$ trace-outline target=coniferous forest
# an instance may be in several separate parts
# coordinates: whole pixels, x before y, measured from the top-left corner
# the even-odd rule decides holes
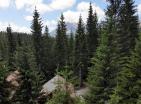
[[[88,13],[87,21],[85,24],[80,14],[80,16],[77,24],[77,28],[75,32],[68,32],[66,25],[65,19],[63,13],[62,13],[58,22],[56,32],[54,37],[49,32],[48,26],[43,27],[42,18],[40,14],[36,8],[33,12],[33,19],[31,23],[31,34],[15,32],[14,33],[10,24],[5,31],[0,32],[0,104],[141,104],[141,32],[139,19],[137,13],[137,8],[135,4],[134,0],[107,0],[108,3],[105,12],[106,16],[104,21],[99,22],[97,14],[94,10],[90,2]],[[66,90],[63,90],[58,86],[56,90],[49,96],[45,96],[43,97],[41,93],[42,87],[45,83],[52,79],[55,75],[59,75],[63,77],[66,82],[65,84],[67,89],[67,84],[72,83],[75,89],[87,87],[90,90],[82,97],[74,97],[70,96],[69,92]],[[16,73],[17,82],[12,81],[9,77],[12,72]]]

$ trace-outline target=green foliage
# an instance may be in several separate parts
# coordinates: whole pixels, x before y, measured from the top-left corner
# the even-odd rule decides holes
[[[80,82],[80,86],[82,86],[82,82],[83,82],[82,80],[86,78],[87,73],[88,61],[88,53],[87,40],[85,32],[85,27],[83,23],[82,17],[80,15],[78,25],[75,38],[75,56],[74,54],[75,58],[74,64],[75,68],[74,69],[76,73],[79,78]]]
[[[44,55],[43,50],[42,35],[42,24],[39,13],[38,12],[35,7],[34,16],[33,14],[33,19],[31,28],[32,30],[33,42],[34,52],[36,59],[37,66],[39,71],[43,73],[47,80],[48,80],[47,74],[45,69],[44,68],[43,59]]]
[[[137,101],[137,104],[141,104],[141,97],[140,95]]]
[[[100,39],[100,44],[98,48],[97,49],[95,56],[92,60],[92,65],[89,72],[88,77],[88,82],[90,90],[90,91],[87,97],[86,98],[88,103],[90,104],[94,103],[98,104],[102,104],[107,103],[110,98],[110,95],[113,94],[113,91],[115,87],[117,84],[117,77],[119,65],[118,60],[119,56],[118,54],[118,50],[116,42],[116,34],[115,27],[113,26],[111,26],[110,22],[112,22],[112,20],[108,20],[108,23],[106,28],[102,30],[102,33]],[[109,28],[110,27],[112,28]]]
[[[15,104],[19,104],[17,103],[24,104],[35,104],[37,103],[37,99],[39,95],[39,93],[41,89],[43,82],[44,81],[42,76],[43,76],[38,70],[37,66],[35,65],[37,65],[34,57],[33,51],[30,50],[33,48],[29,47],[23,46],[25,47],[19,47],[17,52],[16,55],[17,65],[19,68],[20,69],[22,82],[19,89],[17,91],[15,95],[12,100],[12,103]]]
[[[32,34],[18,33],[12,31],[11,26],[7,27],[7,32],[0,32],[0,103],[5,104],[37,104],[37,99],[43,83],[45,78],[47,81],[53,77],[55,72],[56,67],[58,67],[57,74],[65,78],[66,81],[72,83],[77,86],[79,82],[79,87],[83,86],[83,85],[88,73],[88,84],[90,91],[86,97],[87,104],[141,104],[141,77],[140,73],[141,63],[141,34],[138,38],[138,19],[136,7],[133,0],[107,0],[108,4],[106,13],[106,21],[102,22],[104,23],[101,28],[99,28],[98,19],[96,12],[93,12],[92,4],[90,4],[86,26],[86,30],[81,16],[80,16],[76,32],[74,37],[72,32],[67,37],[67,27],[64,18],[63,13],[61,16],[57,26],[56,37],[51,37],[47,26],[45,27],[45,31],[42,35],[42,29],[43,27],[39,12],[35,8],[31,29]],[[6,87],[5,78],[8,74],[10,69],[12,72],[16,67],[21,72],[21,76],[22,81],[21,85],[18,89],[10,103],[7,98],[8,94]],[[52,97],[47,104],[86,104],[84,99],[77,98],[73,98],[65,91],[59,89],[55,92],[54,92]],[[74,76],[76,75],[78,77],[79,81]],[[101,34],[98,33],[100,29]],[[90,71],[88,71],[89,67],[90,65]],[[137,38],[137,42],[135,41]]]
[[[90,91],[87,97],[86,97],[88,104],[97,103],[102,104],[106,103],[104,102],[109,99],[109,93],[110,95],[112,88],[111,90],[112,84],[112,78],[111,74],[113,74],[109,64],[110,60],[110,55],[109,57],[110,53],[109,52],[110,50],[108,46],[108,38],[107,34],[103,34],[101,38],[100,45],[97,49],[96,53],[95,58],[92,59],[92,66],[89,72],[88,77],[88,82],[90,90]]]
[[[107,102],[110,104],[119,104],[119,103],[121,99],[121,98],[118,94],[116,90],[115,90],[113,94],[110,96],[110,100]]]
[[[75,99],[75,104],[87,104],[83,98],[75,98],[74,101]]]
[[[8,43],[8,56],[9,60],[8,58],[8,63],[10,70],[14,70],[15,66],[15,60],[14,56],[16,49],[16,44],[12,31],[11,27],[9,27],[11,26],[7,27],[7,31]]]
[[[137,12],[136,7],[134,1],[135,0],[123,0],[121,1],[122,3],[121,7],[120,5],[119,13],[119,17],[120,17],[118,26],[120,35],[120,40],[119,42],[121,43],[120,50],[122,53],[122,54],[126,56],[131,54],[131,52],[134,48],[135,46],[135,42],[138,37],[138,31],[139,33],[138,24],[138,17],[136,13]]]
[[[46,103],[49,104],[57,104],[55,103],[60,104],[73,104],[73,101],[68,92],[61,89],[60,85],[59,84],[57,91],[54,93],[53,94],[52,98]],[[61,69],[59,69],[59,72],[57,68],[57,75],[59,75],[63,77],[66,81],[66,85],[67,83],[71,83],[74,82],[73,73],[69,68],[70,67],[65,66],[67,67],[65,67]]]
[[[46,25],[45,30],[45,31],[42,37],[42,43],[43,51],[42,49],[43,53],[42,60],[43,66],[43,68],[46,72],[47,76],[46,76],[48,81],[50,79],[53,77],[55,71],[54,70],[52,67],[53,66],[57,66],[55,65],[51,65],[54,64],[53,60],[54,62],[53,57],[54,59],[54,53],[52,51],[53,46],[53,42],[48,30],[48,28]]]
[[[5,76],[6,76],[9,71],[9,70],[5,62],[1,60],[0,61],[0,82],[3,81],[4,81]]]
[[[6,33],[7,34],[6,32],[0,32],[0,59],[5,60],[3,61],[7,61],[9,59],[8,56],[9,56],[8,53],[8,41]]]
[[[94,14],[93,11],[92,5],[90,2],[89,13],[87,21],[87,29],[86,27],[87,31],[87,33],[88,37],[87,35],[88,42],[87,40],[88,44],[89,56],[91,59],[94,54],[94,52],[95,52],[98,45],[98,21],[97,17],[98,19],[96,11]]]
[[[56,62],[58,67],[61,68],[65,66],[66,64],[67,66],[68,61],[67,63],[68,59],[67,49],[68,45],[67,42],[68,42],[66,34],[67,31],[66,26],[64,19],[63,13],[60,18],[60,22],[59,20],[57,29],[56,42],[56,47],[55,45],[56,53]]]
[[[5,61],[4,63],[1,59],[0,62],[0,103],[2,104],[6,104],[4,103],[9,104],[8,98],[7,95],[8,93],[5,87],[6,87],[5,84],[6,86],[5,82],[5,78],[9,72],[9,70],[6,64],[5,65]]]
[[[69,66],[65,66],[65,67],[61,69],[60,68],[58,72],[58,70],[57,68],[58,73],[57,71],[57,75],[59,75],[63,77],[66,81],[67,82],[71,83],[75,85],[79,84],[78,83],[78,81],[76,77],[75,77],[73,72],[72,69],[71,70]]]
[[[68,57],[69,57],[68,61],[68,65],[73,68],[74,60],[74,42],[75,44],[74,35],[72,31],[70,34],[70,37],[68,39]]]
[[[87,103],[83,100],[85,99],[77,98],[79,97],[73,98],[72,99],[68,93],[64,91],[59,90],[57,91],[53,94],[52,100],[51,98],[46,104],[85,104]]]
[[[141,45],[141,35],[138,41],[137,39],[137,41],[134,51],[133,51],[131,56],[130,57],[129,59],[128,57],[128,62],[125,67],[124,66],[121,72],[120,72],[118,80],[119,80],[119,88],[120,88],[118,92],[118,95],[121,97],[120,104],[126,104],[124,103],[131,104],[136,104],[140,96],[141,90],[140,91],[141,80],[140,82],[141,78],[140,72],[141,62],[140,64],[141,60],[140,56],[141,54],[141,49],[140,51]]]
[[[69,96],[66,92],[62,91],[60,91],[56,92],[53,96],[52,99],[47,102],[47,104],[72,104],[72,102],[69,98]]]

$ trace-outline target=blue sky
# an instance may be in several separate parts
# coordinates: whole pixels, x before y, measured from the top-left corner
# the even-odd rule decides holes
[[[59,18],[61,13],[63,13],[65,17],[66,22],[72,22],[77,23],[79,15],[81,14],[83,18],[83,19],[85,23],[88,14],[89,2],[92,2],[93,8],[97,13],[99,18],[99,21],[103,20],[105,15],[104,14],[104,8],[105,10],[107,5],[106,0],[0,0],[0,31],[4,31],[8,25],[9,23],[13,29],[13,31],[24,32],[30,32],[30,26],[31,24],[33,11],[35,7],[36,6],[38,10],[39,11],[43,21],[43,26],[48,25],[50,31],[54,30],[56,28],[57,22]],[[137,6],[139,16],[141,17],[141,0],[136,0],[135,3]]]

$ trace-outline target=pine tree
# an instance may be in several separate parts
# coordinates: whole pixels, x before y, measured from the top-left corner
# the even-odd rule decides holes
[[[114,93],[114,89],[117,85],[117,80],[119,69],[119,60],[120,56],[119,51],[119,43],[118,45],[119,35],[117,29],[117,22],[119,18],[118,15],[118,11],[120,3],[120,1],[118,0],[106,0],[110,2],[109,3],[106,14],[107,15],[106,22],[107,22],[103,30],[102,36],[100,38],[100,44],[96,52],[96,54],[92,61],[92,65],[93,64],[89,72],[88,77],[88,81],[90,88],[91,89],[89,94],[88,95],[87,100],[89,104],[95,103],[96,104],[104,104],[109,102],[111,95],[115,94]]]
[[[121,35],[120,37],[120,41],[119,42],[121,43],[120,48],[120,50],[123,56],[127,56],[127,55],[129,56],[131,51],[134,49],[135,45],[135,41],[138,37],[138,30],[139,32],[138,25],[138,17],[136,13],[137,13],[136,7],[134,1],[132,0],[122,0],[122,4],[119,11],[119,18],[120,16],[119,23],[119,31]]]
[[[9,58],[7,57],[9,56],[8,51],[8,44],[7,33],[5,32],[0,32],[0,59],[5,60],[3,61],[8,61]]]
[[[120,5],[119,14],[118,27],[118,31],[120,35],[119,36],[120,38],[118,42],[120,50],[120,66],[119,71],[117,84],[118,83],[120,84],[116,86],[115,90],[117,91],[115,95],[119,98],[121,99],[118,99],[118,103],[116,104],[126,104],[124,103],[131,104],[136,104],[136,101],[137,97],[135,100],[134,96],[136,96],[136,95],[133,90],[131,86],[134,86],[131,83],[133,82],[130,80],[131,82],[127,81],[131,78],[129,77],[133,77],[133,74],[130,69],[130,64],[133,65],[130,63],[136,63],[133,58],[132,55],[130,58],[131,53],[133,50],[135,46],[135,41],[138,37],[138,18],[136,14],[136,10],[135,8],[134,1],[132,0],[122,0],[122,5]],[[131,60],[134,62],[129,62],[129,60]],[[113,98],[112,96],[110,102],[111,100],[112,102]],[[133,93],[135,94],[132,94]]]
[[[110,39],[107,33],[105,32],[104,32],[101,37],[100,40],[100,45],[97,49],[95,57],[92,60],[92,66],[89,72],[88,77],[88,81],[90,89],[90,92],[86,98],[88,102],[88,104],[103,104],[107,102],[109,98],[109,96],[112,92],[113,89],[115,85],[115,69],[112,65],[113,64],[111,56],[111,48],[109,44],[110,43],[109,39]],[[114,69],[112,69],[113,67]]]
[[[45,68],[44,70],[43,61],[42,63],[43,59],[41,58],[45,57],[43,55],[43,47],[42,43],[43,45],[42,40],[42,24],[39,13],[38,12],[36,9],[35,7],[35,9],[33,19],[32,26],[31,27],[32,31],[33,41],[35,51],[35,55],[38,68],[46,77],[47,78],[48,78],[47,75]]]
[[[77,74],[78,77],[79,75],[80,82],[80,86],[82,86],[82,82],[83,82],[82,80],[86,78],[88,66],[88,53],[87,40],[85,32],[85,29],[82,19],[81,15],[79,18],[78,27],[76,32],[75,41],[75,59],[74,63],[75,67],[75,71]]]
[[[66,25],[64,19],[63,13],[60,18],[60,22],[59,20],[57,29],[56,44],[56,48],[55,46],[56,50],[56,57],[57,67],[58,65],[60,69],[61,68],[66,65],[68,60],[66,59],[68,58],[67,51],[68,43],[67,45],[67,41],[66,30],[67,32]]]
[[[96,48],[98,44],[98,25],[97,21],[98,23],[97,17],[97,13],[95,12],[94,14],[93,11],[92,5],[90,2],[89,13],[87,21],[87,32],[88,38],[87,36],[88,40],[88,47],[90,59],[94,54],[94,53],[96,50]]]
[[[128,63],[123,68],[119,75],[120,75],[118,79],[119,81],[119,83],[118,88],[116,88],[118,92],[117,93],[119,97],[120,95],[121,99],[119,100],[119,104],[137,104],[138,100],[139,98],[140,100],[140,96],[141,90],[140,91],[141,84],[140,79],[141,81],[140,69],[141,65],[140,61],[141,63],[141,57],[140,59],[141,52],[140,47],[141,49],[141,34],[139,37],[139,40],[137,40],[137,43],[134,50],[131,55],[128,59]]]
[[[51,78],[54,72],[55,71],[51,69],[52,61],[51,62],[52,58],[52,52],[51,54],[52,48],[52,44],[51,37],[50,37],[48,28],[46,25],[44,34],[42,38],[43,45],[42,43],[43,47],[43,56],[44,56],[42,60],[43,62],[44,69],[46,69],[46,72],[48,76],[48,80]]]
[[[72,31],[71,30],[70,36],[68,40],[68,54],[69,58],[68,63],[71,67],[73,67],[74,57],[74,35]]]
[[[0,60],[0,104],[10,104],[9,99],[8,101],[8,96],[7,95],[9,94],[5,87],[6,87],[5,80],[5,78],[9,72],[8,68],[4,61],[2,60]]]
[[[17,42],[18,46],[22,46],[22,44],[21,35],[19,33],[17,36]]]
[[[12,99],[12,104],[35,104],[37,103],[37,99],[39,95],[42,85],[44,81],[42,75],[37,68],[36,63],[34,56],[33,51],[31,47],[23,46],[25,47],[19,47],[21,48],[17,51],[16,56],[18,64],[17,65],[19,68],[21,75],[22,82],[19,89],[18,89],[16,93]]]
[[[141,104],[141,97],[140,95],[137,101],[137,104]]]
[[[11,70],[14,70],[15,65],[15,61],[14,56],[16,49],[16,45],[14,37],[12,31],[11,27],[9,27],[11,26],[7,27],[7,31],[8,43],[8,55],[9,53],[8,57],[9,59],[8,60],[8,64]]]

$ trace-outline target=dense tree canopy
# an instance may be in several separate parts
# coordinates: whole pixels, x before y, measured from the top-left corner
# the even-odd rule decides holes
[[[57,25],[56,31],[56,35],[51,33],[47,26],[44,26],[40,14],[36,8],[33,13],[33,19],[31,23],[31,34],[23,33],[13,32],[11,26],[8,26],[5,32],[0,32],[0,104],[69,104],[136,104],[141,104],[141,89],[140,91],[141,83],[141,69],[140,71],[141,63],[141,34],[139,30],[139,20],[137,14],[137,8],[134,0],[106,0],[108,3],[107,8],[105,11],[105,21],[98,21],[97,8],[93,8],[93,2],[90,3],[88,12],[88,16],[85,23],[82,16],[79,17],[78,23],[75,31],[67,29],[68,24],[65,20],[63,13],[62,13]],[[56,72],[66,80],[65,85],[71,82],[75,90],[86,88],[88,88],[89,91],[84,94],[87,96],[83,96],[76,98],[72,98],[66,90],[58,89],[40,101],[41,95],[42,95],[41,90],[45,82],[46,82],[56,75]],[[18,70],[20,72],[20,76],[18,81],[19,87],[15,88],[11,87],[8,81],[6,79],[11,73]],[[11,81],[10,83],[17,83]],[[10,95],[14,93],[14,95]]]

